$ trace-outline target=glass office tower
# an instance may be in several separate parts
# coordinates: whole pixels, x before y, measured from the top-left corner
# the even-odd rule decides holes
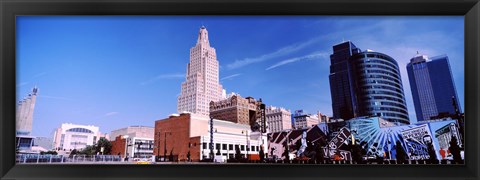
[[[427,56],[418,54],[411,59],[409,64],[407,64],[407,69],[417,118],[417,121],[421,121],[434,119],[442,114],[447,115],[452,115],[456,113],[454,103],[458,104],[459,111],[461,111],[461,107],[459,106],[457,93],[455,88],[449,63],[448,56],[444,55],[433,57],[429,59]]]
[[[330,56],[331,60],[330,73],[330,86],[332,98],[333,117],[348,120],[355,117],[368,116],[378,116],[397,125],[409,124],[408,113],[400,73],[397,62],[392,58],[385,54],[368,50],[363,52],[349,41],[333,46],[334,53]]]

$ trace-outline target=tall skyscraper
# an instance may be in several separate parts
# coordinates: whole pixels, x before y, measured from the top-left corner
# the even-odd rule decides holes
[[[352,87],[352,73],[350,69],[350,62],[349,60],[351,56],[360,52],[360,49],[355,46],[352,42],[349,41],[333,46],[334,53],[330,56],[331,62],[329,79],[330,83],[331,96],[332,100],[333,118],[337,119],[341,118],[347,120],[356,117],[356,111],[354,108],[356,107],[356,103]]]
[[[449,63],[448,56],[444,55],[429,58],[425,55],[418,54],[412,58],[407,66],[407,70],[413,98],[417,120],[418,121],[430,120],[434,116],[444,113],[453,115],[455,113],[455,109],[453,99],[461,112],[461,109],[458,102],[458,98],[453,79]]]
[[[35,106],[38,89],[37,87],[33,87],[31,94],[30,92],[27,97],[26,97],[22,100],[18,102],[16,113],[16,131],[17,135],[30,135],[32,128],[33,114]]]
[[[377,116],[398,125],[409,124],[408,113],[400,73],[397,62],[388,55],[370,50],[362,51],[351,42],[344,42],[333,47],[334,53],[331,55],[330,80],[332,99],[333,117],[348,120],[355,117],[368,116]]]
[[[205,115],[209,116],[209,103],[212,101],[216,102],[220,100],[222,96],[222,86],[219,82],[219,63],[216,56],[216,52],[214,48],[210,46],[207,29],[203,26],[202,26],[199,31],[197,42],[195,46],[190,49],[190,62],[187,64],[186,81],[181,84],[181,93],[178,98],[177,111],[180,113],[184,111],[197,114]]]

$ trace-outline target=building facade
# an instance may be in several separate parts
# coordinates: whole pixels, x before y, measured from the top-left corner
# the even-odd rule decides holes
[[[261,100],[257,100],[252,97],[248,97],[244,98],[237,94],[231,94],[225,99],[218,101],[214,102],[210,102],[210,117],[213,117],[215,119],[219,119],[241,124],[248,125],[252,125],[259,120],[261,116],[260,111]]]
[[[319,118],[315,115],[309,115],[305,114],[303,115],[295,116],[294,119],[294,128],[296,129],[300,129],[309,128],[319,124],[320,122]]]
[[[341,43],[333,46],[333,54],[330,55],[330,73],[329,78],[331,94],[332,101],[333,119],[344,119],[346,120],[351,119],[357,116],[356,112],[356,98],[353,91],[353,73],[351,70],[351,64],[350,57],[356,54],[360,53],[361,50],[355,46],[352,42],[348,41],[348,42]]]
[[[212,101],[219,101],[222,97],[223,92],[222,86],[219,82],[219,63],[216,56],[216,52],[214,48],[210,46],[207,29],[202,26],[199,31],[197,42],[195,46],[190,49],[190,62],[187,64],[186,81],[182,83],[181,88],[180,96],[178,97],[177,110],[180,113],[185,111],[188,112],[195,113],[207,116],[209,115],[209,103]]]
[[[129,126],[129,127],[118,129],[111,132],[110,136],[115,139],[112,143],[112,148],[111,155],[120,155],[124,158],[126,156],[130,158],[147,158],[153,156],[154,142],[154,128],[145,126]]]
[[[451,71],[449,63],[448,56],[444,55],[433,57],[430,59],[425,55],[417,55],[413,57],[407,65],[407,70],[409,78],[417,119],[419,121],[429,120],[436,116],[443,113],[454,115],[456,113],[454,104],[455,102],[460,112],[462,110],[458,102],[458,98]]]
[[[60,127],[55,130],[53,140],[53,145],[55,150],[60,151],[72,151],[73,149],[80,150],[86,147],[97,143],[97,141],[102,137],[106,137],[99,131],[99,127],[91,125],[82,125],[67,123],[63,123]]]
[[[292,128],[291,119],[291,111],[283,108],[279,108],[271,106],[269,106],[265,109],[266,115],[266,121],[269,132],[278,132],[283,130],[290,129]]]
[[[210,154],[210,118],[201,115],[188,113],[174,114],[167,118],[155,122],[155,142],[154,155],[159,157],[159,159],[170,159],[170,153],[173,161],[183,161],[187,160],[189,154],[192,161],[198,161],[209,158]],[[266,146],[266,136],[255,132],[251,132],[250,126],[238,123],[234,123],[229,121],[213,119],[213,153],[217,156],[222,156],[228,159],[235,157],[235,148],[239,147],[241,154],[245,158],[247,154],[250,159],[257,159],[261,146]]]
[[[334,46],[334,54],[331,55],[331,63],[335,62],[339,59],[347,62],[342,62],[345,66],[342,70],[346,69],[347,72],[340,71],[340,74],[346,74],[340,77],[335,70],[338,64],[331,64],[331,70],[330,79],[332,98],[333,117],[348,120],[353,117],[372,116],[381,117],[386,120],[394,123],[398,125],[409,124],[409,119],[398,63],[388,55],[370,50],[365,51],[361,51],[350,42],[346,42]]]

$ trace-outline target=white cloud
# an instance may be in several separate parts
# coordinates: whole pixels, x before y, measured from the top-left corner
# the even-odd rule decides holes
[[[270,70],[278,67],[281,66],[285,65],[299,61],[305,60],[309,60],[319,58],[323,58],[328,57],[328,53],[324,52],[318,52],[320,53],[315,53],[299,57],[292,58],[285,60],[279,62],[265,69],[266,70]]]
[[[321,40],[320,36],[319,38],[314,38],[304,42],[291,45],[281,48],[275,51],[270,53],[264,54],[260,56],[252,58],[246,58],[242,60],[236,60],[236,61],[232,63],[227,65],[227,68],[232,69],[234,69],[242,67],[250,64],[262,62],[273,58],[282,56],[290,54],[298,51],[313,44],[317,43]]]
[[[178,79],[185,78],[185,74],[182,74],[178,73],[176,74],[165,74],[159,75],[146,81],[140,83],[140,85],[147,85],[155,82],[162,79]]]
[[[109,112],[104,115],[105,116],[110,116],[118,114],[118,112]]]
[[[235,74],[221,78],[220,80],[224,80],[231,79],[238,76],[243,75],[240,73],[236,73],[238,74]]]

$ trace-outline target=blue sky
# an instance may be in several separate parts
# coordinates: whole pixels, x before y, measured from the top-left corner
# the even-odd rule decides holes
[[[220,80],[227,92],[236,92],[242,95],[260,98],[268,105],[284,107],[291,110],[303,109],[309,113],[318,111],[332,116],[330,91],[328,77],[332,46],[348,39],[363,50],[370,49],[387,54],[397,60],[400,67],[411,122],[416,122],[414,107],[405,66],[417,51],[431,57],[443,54],[448,55],[461,105],[464,108],[464,21],[463,16],[319,16],[22,16],[17,18],[17,99],[23,98],[35,85],[40,88],[33,120],[33,135],[51,137],[53,129],[65,122],[99,126],[102,132],[109,133],[113,130],[132,125],[154,126],[154,122],[176,112],[176,103],[186,71],[186,65],[189,61],[189,49],[195,45],[199,27],[205,25],[209,32],[210,44],[216,49],[220,67]]]

